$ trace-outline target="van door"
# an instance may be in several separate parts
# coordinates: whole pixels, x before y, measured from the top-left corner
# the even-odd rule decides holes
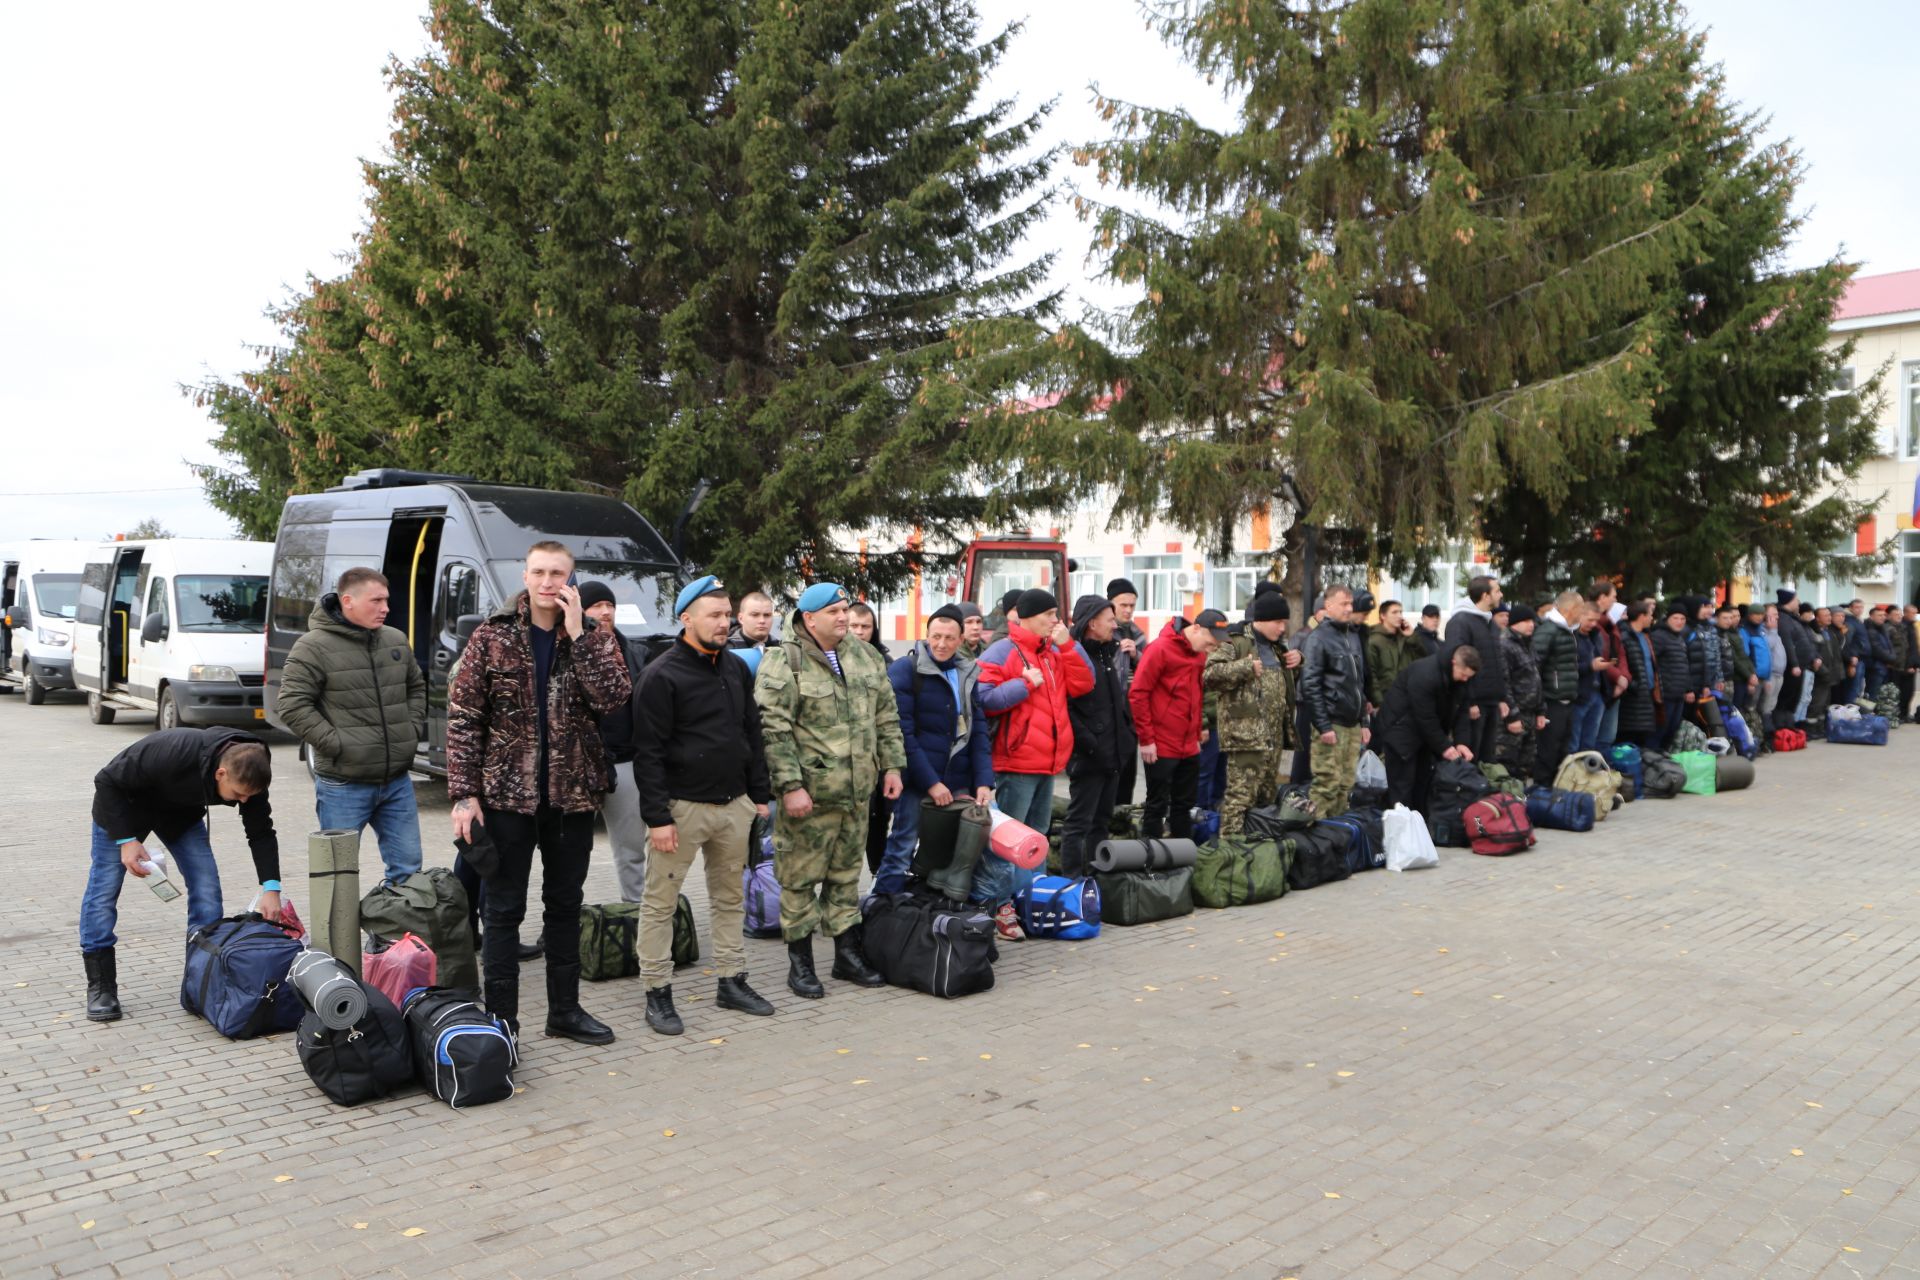
[[[129,681],[131,650],[139,641],[140,620],[135,614],[145,583],[144,547],[125,547],[118,550],[114,558],[107,612],[105,645],[107,660],[103,683],[105,689],[125,687]]]
[[[104,676],[107,653],[107,603],[112,571],[111,555],[104,559],[86,564],[83,570],[74,615],[73,669],[76,685],[84,691],[98,692],[104,689]]]
[[[24,648],[24,642],[32,633],[24,629],[30,624],[30,613],[24,594],[25,582],[19,561],[0,562],[0,675],[12,670],[15,653]],[[15,645],[13,633],[16,627],[8,626],[4,616],[15,613],[15,605],[19,606],[17,619],[23,632],[21,645]]]
[[[130,692],[141,698],[157,697],[160,682],[166,671],[167,644],[171,633],[171,619],[168,607],[168,579],[156,576],[150,581],[142,608],[134,613],[129,645],[127,685]],[[159,634],[152,642],[144,639],[149,621],[157,617],[159,621]]]
[[[382,567],[389,584],[389,615],[385,624],[404,632],[424,675],[429,672],[434,650],[433,614],[436,578],[440,562],[440,546],[446,518],[445,508],[396,511],[389,526]]]
[[[445,771],[448,693],[455,668],[465,647],[466,637],[461,634],[463,618],[472,627],[474,618],[484,618],[492,607],[480,567],[466,561],[450,560],[441,570],[430,631],[432,647],[428,663],[428,739],[425,750],[429,764],[438,771]]]

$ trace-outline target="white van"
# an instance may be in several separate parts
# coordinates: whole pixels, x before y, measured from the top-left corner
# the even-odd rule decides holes
[[[262,695],[267,594],[274,548],[270,542],[172,539],[99,543],[89,555],[82,576],[74,622],[73,669],[76,686],[87,692],[90,717],[97,724],[112,723],[118,710],[153,711],[161,729],[187,725],[265,725]]]
[[[0,691],[19,690],[30,705],[42,705],[48,693],[75,689],[72,673],[72,636],[80,579],[92,543],[77,541],[35,540],[0,545],[0,644]]]

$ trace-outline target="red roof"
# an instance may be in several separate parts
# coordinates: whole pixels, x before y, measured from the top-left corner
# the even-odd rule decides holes
[[[1835,320],[1857,319],[1920,310],[1920,269],[1869,276],[1857,276],[1851,280],[1835,312]]]

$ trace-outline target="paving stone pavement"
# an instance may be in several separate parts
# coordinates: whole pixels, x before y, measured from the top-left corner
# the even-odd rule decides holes
[[[417,1093],[358,1110],[333,1108],[305,1081],[288,1036],[231,1044],[176,1005],[183,912],[129,885],[122,906],[124,1022],[88,1025],[75,935],[93,770],[149,725],[90,726],[81,708],[0,698],[0,741],[7,744],[0,850],[10,889],[0,900],[0,1275],[596,1276],[1137,1275],[1300,1277],[1920,1276],[1919,1067],[1920,883],[1912,873],[1920,731],[1901,731],[1887,750],[1825,746],[1764,761],[1752,792],[1631,805],[1589,836],[1544,833],[1537,851],[1500,861],[1447,850],[1437,871],[1368,875],[1275,902],[1072,942],[1005,947],[995,991],[955,1002],[830,982],[828,999],[804,1003],[784,992],[779,944],[748,943],[754,978],[780,1009],[767,1021],[715,1009],[710,978],[684,970],[675,987],[690,1033],[668,1040],[645,1030],[637,980],[588,986],[585,1002],[621,1035],[603,1050],[530,1037],[513,1101],[458,1113]],[[302,906],[311,787],[287,743],[275,748],[287,883]],[[244,905],[250,866],[231,810],[212,822],[231,911]],[[444,791],[423,787],[429,848],[443,845]],[[616,897],[602,839],[588,898]],[[542,1024],[538,977],[527,983],[527,1023]]]

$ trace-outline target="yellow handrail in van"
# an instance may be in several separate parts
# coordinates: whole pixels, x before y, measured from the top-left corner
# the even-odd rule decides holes
[[[410,568],[409,591],[409,624],[407,633],[410,648],[414,647],[418,597],[417,582],[419,564],[424,548],[429,522],[424,519]]]

